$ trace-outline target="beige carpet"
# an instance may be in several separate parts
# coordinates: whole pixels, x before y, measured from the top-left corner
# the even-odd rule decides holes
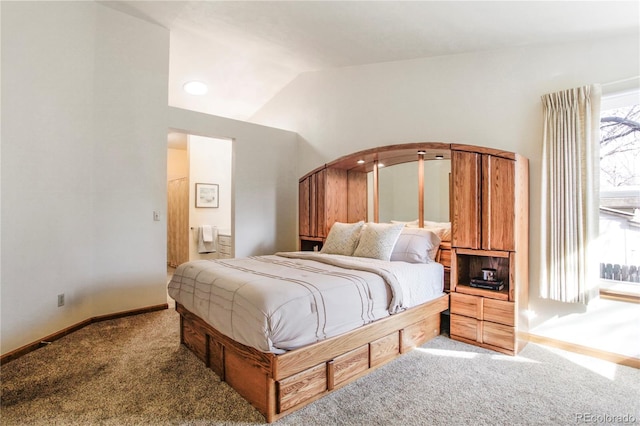
[[[587,419],[600,419],[609,424],[622,424],[625,417],[640,423],[640,370],[616,365],[530,344],[516,357],[509,357],[440,337],[338,391],[275,423],[284,425],[562,425],[586,423]],[[0,425],[243,425],[264,423],[264,418],[179,343],[178,315],[172,310],[158,312],[94,324],[3,366],[0,375],[2,385]]]

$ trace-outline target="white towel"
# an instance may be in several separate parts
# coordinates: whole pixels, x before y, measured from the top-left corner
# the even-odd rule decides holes
[[[204,240],[204,226],[199,226],[197,229],[198,251],[200,254],[213,253],[217,252],[217,227],[210,227],[212,235],[211,241],[208,242]]]
[[[203,242],[212,242],[213,240],[213,231],[212,226],[208,225],[204,225],[202,226],[203,236]]]

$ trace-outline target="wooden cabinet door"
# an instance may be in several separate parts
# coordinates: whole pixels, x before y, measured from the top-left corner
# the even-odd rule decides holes
[[[515,250],[515,161],[509,159],[487,155],[482,155],[482,248],[486,250],[498,250],[511,251]]]
[[[481,181],[481,154],[463,151],[452,151],[452,203],[453,207],[452,218],[452,234],[453,238],[452,245],[458,247],[477,249],[481,247],[480,241]]]
[[[299,236],[311,236],[310,223],[311,199],[311,183],[312,177],[310,176],[299,182]]]
[[[168,187],[167,196],[168,200],[167,217],[167,262],[169,266],[175,267],[189,260],[189,183],[187,178],[179,178],[168,182]]]
[[[323,170],[325,175],[324,190],[318,194],[318,236],[326,237],[331,227],[336,221],[343,222],[348,222],[347,183],[347,170],[328,168]],[[321,199],[323,203],[323,207],[319,205]],[[319,217],[324,214],[323,218]]]
[[[326,179],[327,173],[325,168],[313,175],[315,180],[314,197],[315,203],[312,209],[311,220],[312,236],[317,237],[326,237],[328,232],[325,228],[326,226],[326,201],[325,196],[327,190],[326,185]]]
[[[356,174],[351,175],[351,183],[348,183],[348,175],[346,170],[339,169],[325,168],[310,175],[299,182],[299,233],[300,237],[325,238],[334,222],[348,222],[351,216],[357,221],[366,214],[366,173],[363,177]],[[351,199],[347,198],[350,191],[353,196]]]
[[[299,182],[299,235],[307,237],[315,237],[317,233],[319,209],[318,197],[319,187],[318,182],[320,181],[322,186],[324,181],[318,172],[307,177]]]
[[[352,223],[362,220],[367,221],[367,173],[363,172],[359,172],[349,171],[347,175],[347,198],[348,205],[347,210],[347,222]]]

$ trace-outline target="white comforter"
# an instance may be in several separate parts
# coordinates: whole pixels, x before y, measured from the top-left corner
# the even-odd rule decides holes
[[[443,290],[443,267],[440,263],[413,264],[308,252],[293,252],[274,255],[222,260],[204,260],[185,263],[177,268],[168,286],[171,297],[224,334],[243,344],[268,352],[280,353],[340,334],[381,318],[440,296]]]

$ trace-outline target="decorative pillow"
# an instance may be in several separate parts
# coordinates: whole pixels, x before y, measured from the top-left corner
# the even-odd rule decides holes
[[[323,246],[319,253],[330,254],[337,254],[351,256],[358,243],[362,229],[364,225],[364,220],[356,223],[347,223],[335,222],[332,226]]]
[[[424,228],[432,231],[438,235],[442,241],[451,241],[451,222],[442,222],[424,221]]]
[[[402,261],[410,263],[427,263],[435,260],[441,240],[434,232],[423,228],[406,228],[403,229],[393,250],[390,259],[392,261]]]
[[[381,260],[390,260],[391,253],[401,232],[404,228],[404,224],[389,224],[367,223],[360,236],[360,240],[352,256],[380,259]]]

